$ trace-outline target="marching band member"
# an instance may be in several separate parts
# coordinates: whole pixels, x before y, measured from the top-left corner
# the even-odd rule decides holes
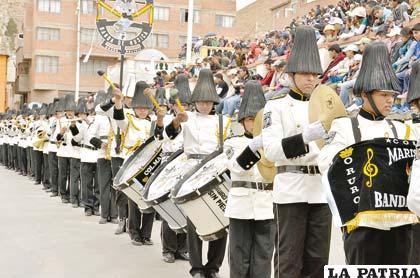
[[[49,139],[48,135],[49,125],[49,119],[54,113],[52,109],[53,109],[53,105],[51,102],[46,109],[46,113],[42,121],[42,124],[44,132],[43,137],[44,141],[43,152],[43,181],[42,179],[43,188],[46,192],[50,192],[51,187],[50,182],[50,174],[48,157]]]
[[[124,109],[123,104],[123,96],[120,90],[118,89],[114,91],[114,113],[113,117],[119,127],[123,133],[124,137],[121,141],[122,142],[121,149],[126,158],[131,154],[145,141],[151,136],[151,125],[149,113],[153,106],[149,98],[144,93],[149,87],[143,80],[136,83],[133,99],[131,102],[131,109]],[[152,245],[151,234],[155,213],[142,213],[135,202],[128,198],[128,231],[133,244],[138,246],[145,245]]]
[[[33,128],[33,136],[31,136],[30,144],[33,148],[33,165],[35,177],[35,184],[37,185],[41,184],[42,180],[43,164],[43,140],[42,136],[44,132],[44,126],[43,128],[42,118],[44,117],[45,107],[43,104],[40,111],[39,115],[35,118]]]
[[[59,132],[60,126],[59,122],[62,116],[62,100],[55,98],[53,102],[52,109],[52,115],[49,119],[49,125],[47,135],[49,139],[48,150],[48,166],[49,166],[51,194],[50,197],[54,197],[58,196],[58,170],[57,143],[56,139]]]
[[[157,139],[162,141],[162,150],[164,157],[161,159],[163,163],[173,153],[182,148],[183,141],[181,136],[177,136],[176,140],[171,140],[164,131],[165,126],[171,123],[173,116],[167,113],[168,111],[169,103],[165,95],[165,90],[162,88],[157,88],[156,97],[161,109],[157,111],[157,118],[155,132],[155,136]],[[173,263],[178,258],[185,260],[189,260],[187,242],[185,233],[177,233],[171,230],[167,222],[162,218],[161,232],[162,252],[163,260],[168,263]],[[188,78],[182,74],[177,76],[175,80],[176,96],[181,104],[183,109],[187,112],[191,94],[188,82]],[[172,108],[175,113],[181,112],[176,104],[175,99],[172,99]]]
[[[92,126],[88,131],[88,135],[90,139],[90,143],[98,149],[97,169],[99,174],[98,177],[100,192],[101,217],[99,221],[100,224],[104,224],[109,221],[114,224],[119,224],[116,202],[116,192],[112,185],[111,149],[114,136],[114,131],[111,124],[111,119],[104,115],[96,114]],[[107,94],[103,91],[99,91],[96,93],[94,105],[95,107],[105,102],[108,98]]]
[[[19,136],[18,151],[19,171],[21,175],[26,176],[28,171],[28,165],[26,149],[28,146],[28,142],[30,145],[31,133],[31,128],[34,128],[29,126],[29,108],[26,108],[19,123]],[[35,113],[35,108],[31,110]]]
[[[410,130],[408,126],[400,122],[385,119],[390,113],[395,96],[400,90],[399,83],[391,66],[389,54],[385,45],[381,42],[375,42],[368,46],[364,52],[363,61],[354,89],[354,94],[363,98],[363,105],[358,115],[353,118],[344,117],[334,120],[328,135],[327,145],[321,151],[318,160],[321,171],[326,174],[335,155],[342,150],[355,143],[376,138],[391,138],[416,140],[418,137],[415,129]],[[379,223],[380,227],[372,222],[361,220],[359,226],[351,232],[347,229],[343,230],[344,248],[347,263],[361,265],[365,264],[374,265],[388,264],[393,265],[404,265],[409,263],[412,246],[412,222],[409,214],[400,215],[396,214],[395,219],[386,214],[381,214],[381,211],[375,211],[375,221]],[[378,171],[376,177],[381,176],[387,179],[385,171]]]
[[[274,265],[275,277],[322,277],[324,266],[328,264],[331,230],[331,214],[322,188],[321,177],[316,160],[320,150],[314,141],[321,138],[326,133],[320,122],[309,124],[308,119],[308,105],[310,96],[317,83],[317,76],[323,73],[318,52],[314,30],[310,27],[297,27],[293,48],[285,70],[288,74],[292,85],[290,89],[285,89],[287,93],[268,101],[264,109],[264,125],[261,137],[266,158],[276,164],[277,172],[274,182],[274,189],[273,193],[277,228],[274,259]]]
[[[184,152],[187,156],[188,160],[192,160],[196,159],[201,160],[207,155],[217,150],[219,141],[217,134],[219,131],[218,117],[211,114],[215,104],[219,103],[219,98],[216,91],[212,72],[208,69],[202,69],[199,74],[199,77],[191,98],[191,102],[195,104],[196,112],[179,112],[170,124],[166,126],[165,131],[169,138],[173,140],[182,133],[184,145]],[[202,260],[202,241],[197,234],[193,223],[188,218],[187,227],[187,237],[191,268],[190,273],[194,278],[207,277],[220,277],[218,273],[224,258],[227,237],[223,237],[217,240],[209,241],[209,249],[207,255],[208,261],[204,266]],[[224,127],[223,130],[227,129],[229,127]]]
[[[266,102],[263,89],[257,81],[248,81],[245,85],[244,95],[239,109],[238,120],[245,129],[244,135],[232,137],[225,142],[225,152],[229,160],[228,162],[232,183],[224,216],[229,217],[229,262],[231,278],[252,277],[271,278],[271,264],[274,247],[275,227],[273,209],[272,184],[265,181],[255,164],[259,159],[259,155],[252,145],[254,119],[259,110],[263,109]]]

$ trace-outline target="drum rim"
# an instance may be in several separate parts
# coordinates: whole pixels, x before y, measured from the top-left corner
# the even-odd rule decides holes
[[[182,196],[176,196],[185,182],[196,172],[203,167],[206,163],[210,161],[214,158],[222,154],[224,152],[217,150],[210,154],[198,164],[189,171],[187,173],[180,181],[176,184],[171,192],[171,199],[177,204],[181,204],[191,200],[193,200],[202,195],[210,191],[209,187],[215,185],[215,179],[217,182],[217,186],[224,182],[223,181],[219,181],[216,177],[209,182],[200,187],[200,194],[197,194],[197,191],[193,191]],[[218,176],[220,176],[228,171],[227,170],[222,173]]]
[[[127,167],[140,152],[146,148],[146,146],[147,146],[155,141],[160,145],[154,153],[154,155],[147,161],[155,160],[157,156],[159,156],[162,152],[162,143],[155,140],[154,136],[150,136],[144,143],[140,145],[140,147],[125,160],[123,164],[118,171],[116,177],[115,175],[114,181],[119,181],[120,178],[121,180],[121,176],[124,171],[120,171],[122,170],[127,168]],[[125,181],[121,181],[118,183],[114,183],[115,187],[119,188],[122,184],[123,185],[131,186],[133,178],[139,174],[139,173],[145,169],[145,167],[143,167],[135,173],[132,177]]]
[[[161,200],[159,203],[169,198],[168,194],[169,195],[170,191],[157,198],[149,200],[150,199],[146,199],[148,196],[150,187],[159,175],[166,167],[168,164],[184,153],[183,149],[181,148],[168,157],[168,158],[163,165],[162,163],[153,173],[149,178],[149,179],[144,187],[144,194],[143,194],[145,202],[150,202],[150,204],[156,205],[155,201],[157,201]]]

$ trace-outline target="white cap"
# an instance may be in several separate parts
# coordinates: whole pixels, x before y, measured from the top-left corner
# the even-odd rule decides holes
[[[366,17],[366,9],[363,7],[356,7],[355,9],[350,12],[350,16],[355,17],[355,16],[362,17],[362,18]]]
[[[357,46],[353,44],[352,44],[348,45],[348,46],[344,48],[343,52],[351,51],[356,52],[360,51],[359,50]]]
[[[360,54],[356,54],[353,59],[355,61],[362,61],[362,57],[364,57]]]
[[[197,58],[196,61],[197,64],[199,64],[203,62],[203,59],[201,58]]]
[[[340,18],[336,17],[332,17],[328,23],[328,24],[333,25],[338,24],[343,25],[343,20]]]
[[[400,27],[396,26],[385,36],[389,37],[393,37],[397,35],[400,35],[401,29]]]

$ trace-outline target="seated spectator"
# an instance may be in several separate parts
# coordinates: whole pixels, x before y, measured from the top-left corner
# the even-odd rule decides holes
[[[391,63],[393,64],[394,63],[398,60],[399,56],[399,50],[402,46],[404,44],[401,39],[400,32],[401,34],[401,28],[397,27],[394,27],[388,35],[386,36],[390,38],[389,46]]]
[[[345,58],[346,56],[341,50],[340,46],[337,44],[333,44],[335,45],[330,46],[328,50],[329,51],[329,55],[331,59],[331,61],[324,73],[321,77],[321,83],[324,84],[328,81],[329,76],[328,75],[330,72],[332,68],[333,68]]]
[[[399,56],[397,61],[392,64],[392,66],[396,73],[402,72],[403,71],[408,68],[408,65],[410,60],[414,53],[416,46],[416,42],[413,38],[412,35],[412,31],[410,28],[406,27],[402,29],[400,33],[403,44],[401,48],[399,50]]]
[[[375,1],[368,1],[365,6],[367,18],[367,27],[372,27],[374,23],[374,14],[373,9],[379,4]]]
[[[359,41],[354,44],[357,46],[358,46],[359,51],[362,55],[363,54],[366,47],[368,45],[372,42],[369,38],[363,37],[365,38],[360,39]]]
[[[338,17],[333,17],[329,20],[328,24],[334,26],[335,34],[336,37],[340,36],[342,34],[343,28],[344,23],[342,19]]]
[[[412,11],[410,18],[413,19],[420,17],[420,0],[410,0],[409,3],[411,7]]]
[[[272,80],[267,92],[266,91],[265,96],[266,100],[268,100],[278,95],[283,88],[290,87],[290,81],[287,74],[284,71],[286,64],[284,61],[279,60],[273,63],[273,67],[275,70]]]
[[[274,68],[270,65],[274,62],[270,59],[267,59],[264,63],[265,69],[266,67],[267,72],[264,78],[261,80],[260,81],[261,86],[269,86],[271,83],[274,73]]]
[[[386,29],[388,23],[392,22],[393,17],[392,16],[392,11],[384,7],[377,5],[379,6],[374,7],[373,11],[374,19],[374,23],[372,29],[372,31],[376,33],[376,32],[381,31]]]
[[[241,99],[241,94],[243,93],[244,85],[247,81],[251,79],[249,72],[247,67],[243,66],[239,70],[236,80],[232,80],[232,85],[235,91],[234,95],[227,97],[220,102],[218,109],[222,111],[223,115],[228,115],[226,116],[232,117],[236,109],[239,107]]]
[[[215,77],[216,90],[220,98],[223,99],[225,98],[228,92],[229,88],[229,87],[226,82],[225,82],[222,74],[221,73],[217,73],[214,77]]]
[[[332,42],[337,40],[337,37],[335,29],[333,25],[329,25],[329,24],[325,26],[323,31],[323,35],[318,39],[317,44],[320,45],[326,42]]]
[[[354,57],[353,61],[350,66],[349,72],[344,77],[342,82],[338,83],[337,86],[339,89],[340,98],[347,109],[349,107],[353,104],[352,103],[350,99],[350,92],[353,88],[356,82],[357,77],[359,72],[361,61],[362,63],[362,55],[358,54],[357,53]],[[357,105],[361,105],[360,101]]]
[[[409,22],[410,18],[408,14],[409,6],[407,3],[402,0],[390,0],[389,4],[393,11],[393,21],[394,25],[399,26]]]
[[[348,46],[342,51],[346,54],[346,58],[345,58],[335,66],[331,69],[328,75],[329,77],[328,82],[329,84],[333,84],[343,80],[345,74],[350,70],[350,66],[352,65],[354,57],[357,53],[359,48],[355,45],[353,44]]]
[[[356,35],[360,35],[364,33],[366,30],[367,25],[366,10],[364,7],[356,7],[354,10],[349,13],[349,15],[351,18],[351,23],[349,32],[340,36],[343,39],[352,37]]]

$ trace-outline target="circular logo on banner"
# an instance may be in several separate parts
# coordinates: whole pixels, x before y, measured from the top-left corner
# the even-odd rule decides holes
[[[148,38],[151,33],[153,24],[154,12],[153,0],[145,0],[141,1],[137,0],[97,0],[97,14],[96,23],[98,31],[103,40],[101,45],[106,49],[112,52],[123,54],[134,54],[145,48],[143,42]]]

